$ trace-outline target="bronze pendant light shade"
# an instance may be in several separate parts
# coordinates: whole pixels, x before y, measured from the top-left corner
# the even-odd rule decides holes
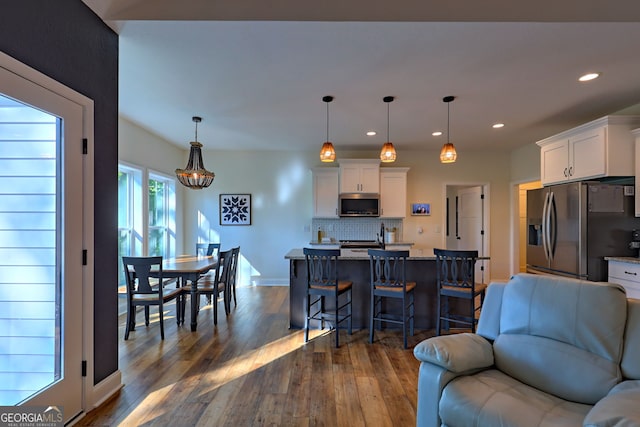
[[[175,171],[178,181],[183,185],[192,189],[201,189],[210,186],[214,179],[215,175],[214,173],[206,170],[203,163],[201,150],[202,144],[197,141],[197,124],[202,121],[201,117],[194,116],[192,119],[196,124],[195,131],[195,141],[190,142],[190,151],[187,165],[185,169],[176,169]]]
[[[441,150],[440,157],[441,163],[452,163],[456,161],[457,155],[456,150],[454,146],[450,141],[450,129],[449,122],[450,124],[449,104],[456,98],[453,96],[447,96],[443,98],[443,102],[447,103],[447,143],[444,144]]]
[[[321,99],[326,103],[326,141],[323,145],[320,152],[320,158],[322,162],[331,162],[335,161],[336,157],[336,153],[332,143],[329,140],[329,103],[332,102],[333,98],[332,96],[325,96]]]
[[[387,105],[387,142],[384,144],[380,153],[380,158],[381,162],[386,163],[394,162],[397,156],[396,151],[393,145],[390,141],[389,134],[389,104],[394,101],[394,96],[387,96],[382,99]]]

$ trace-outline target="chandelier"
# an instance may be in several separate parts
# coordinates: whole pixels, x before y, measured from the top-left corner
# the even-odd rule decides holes
[[[190,142],[190,151],[187,165],[185,169],[175,169],[176,176],[180,183],[185,186],[192,189],[200,189],[208,187],[211,185],[214,179],[215,175],[214,173],[206,170],[203,163],[201,150],[202,144],[197,141],[197,125],[202,121],[201,117],[194,116],[192,120],[196,123],[195,128],[195,141]]]

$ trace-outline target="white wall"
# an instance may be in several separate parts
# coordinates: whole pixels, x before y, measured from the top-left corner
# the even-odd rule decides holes
[[[203,156],[205,166],[216,174],[213,184],[207,189],[199,190],[177,189],[179,207],[183,206],[184,217],[178,211],[178,253],[190,253],[197,240],[221,242],[224,249],[240,245],[242,254],[241,281],[247,284],[251,276],[254,283],[277,284],[288,283],[289,265],[284,256],[292,248],[305,246],[311,239],[311,231],[304,231],[311,224],[312,190],[310,168],[321,165],[317,152],[229,151],[205,150]],[[439,151],[399,151],[397,161],[391,166],[411,168],[408,173],[407,203],[424,202],[431,203],[431,216],[407,216],[404,222],[402,240],[414,242],[416,248],[431,248],[443,245],[444,227],[444,185],[489,183],[491,279],[507,279],[510,273],[510,194],[511,172],[538,167],[528,155],[513,159],[510,153],[494,152],[460,152],[456,164],[443,165],[439,161]],[[180,149],[125,120],[120,120],[119,159],[144,166],[169,174],[186,163],[188,151]],[[219,197],[220,193],[250,193],[252,197],[252,226],[220,226],[219,221]],[[341,152],[337,146],[339,158],[376,158],[378,151]],[[417,228],[422,226],[424,233],[418,234]]]
[[[511,182],[517,183],[524,182],[535,181],[540,179],[540,148],[533,142],[511,152],[510,175]]]
[[[288,262],[283,257],[293,247],[302,247],[310,241],[311,231],[305,231],[305,226],[310,226],[312,205],[311,178],[310,166],[315,166],[316,153],[303,152],[243,151],[216,151],[204,150],[203,157],[205,167],[216,174],[213,184],[208,189],[196,191],[191,190],[185,191],[185,251],[194,246],[199,236],[202,241],[221,242],[223,250],[239,245],[241,249],[240,281],[246,283],[248,279],[257,284],[288,284]],[[219,196],[220,194],[251,193],[252,207],[252,222],[251,226],[219,225]]]

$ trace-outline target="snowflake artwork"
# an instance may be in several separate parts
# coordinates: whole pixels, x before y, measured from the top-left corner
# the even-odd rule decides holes
[[[220,194],[220,225],[251,225],[251,194]]]

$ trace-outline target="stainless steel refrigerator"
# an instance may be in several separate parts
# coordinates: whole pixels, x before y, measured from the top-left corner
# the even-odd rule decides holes
[[[637,251],[629,248],[633,229],[640,229],[640,218],[634,217],[634,206],[633,187],[593,182],[576,182],[551,186],[527,191],[527,246],[526,259],[528,272],[547,274],[554,274],[594,281],[606,281],[608,277],[605,256],[637,256]]]

